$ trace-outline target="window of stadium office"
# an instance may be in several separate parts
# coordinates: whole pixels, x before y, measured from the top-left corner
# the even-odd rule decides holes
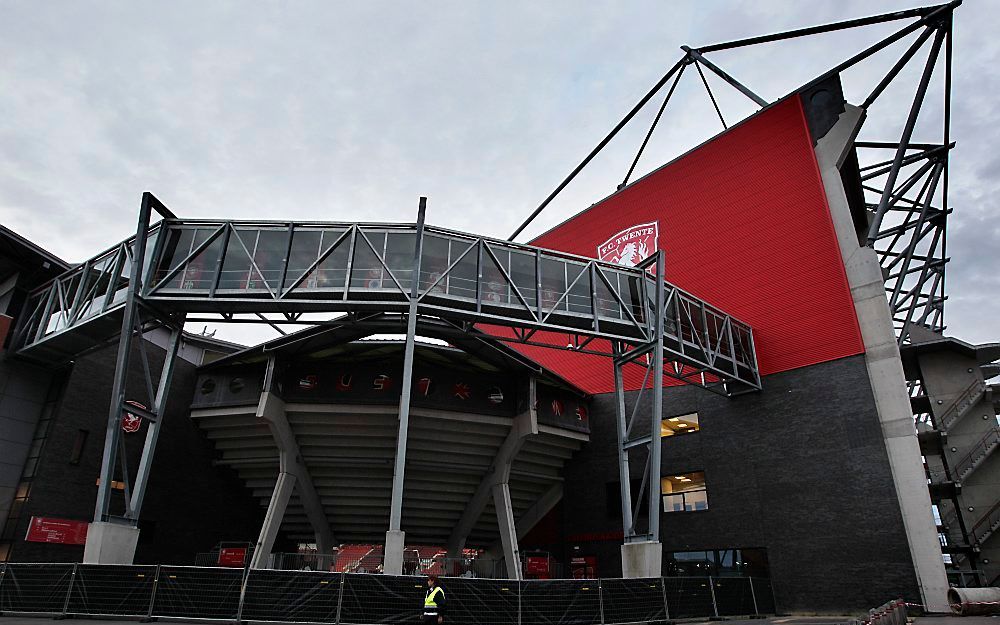
[[[708,504],[707,493],[704,470],[686,473],[669,475],[661,477],[661,488],[663,512],[687,512],[708,510]]]
[[[669,417],[665,417],[661,422],[661,429],[660,434],[661,438],[665,438],[673,436],[693,433],[700,431],[698,412]]]
[[[694,576],[747,577],[768,577],[768,567],[766,549],[748,549],[730,548],[711,550],[664,553],[664,571],[667,576],[677,576],[681,577]]]

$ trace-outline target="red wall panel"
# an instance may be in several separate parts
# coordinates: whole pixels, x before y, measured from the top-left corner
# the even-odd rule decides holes
[[[656,220],[659,224],[659,246],[665,253],[667,279],[753,326],[761,372],[766,375],[864,352],[863,345],[835,233],[800,100],[793,95],[595,205],[532,241],[534,245],[594,257],[598,245],[626,227]],[[614,390],[609,360],[529,347],[524,352],[594,394]],[[631,374],[627,384],[635,389],[642,380]]]

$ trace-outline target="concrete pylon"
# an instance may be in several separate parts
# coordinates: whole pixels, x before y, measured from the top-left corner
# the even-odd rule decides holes
[[[492,496],[498,520],[500,534],[508,576],[512,579],[522,579],[518,543],[517,525],[513,516],[508,483],[513,461],[527,439],[538,433],[537,412],[535,408],[535,397],[536,383],[533,377],[529,383],[529,394],[528,409],[514,418],[507,436],[497,452],[493,462],[480,482],[477,489],[452,532],[447,545],[449,557],[458,557],[464,548],[469,534],[481,516]]]
[[[329,555],[334,539],[320,498],[316,491],[309,472],[302,458],[295,436],[287,419],[285,402],[272,392],[265,390],[261,394],[256,415],[267,423],[279,452],[279,477],[271,499],[251,566],[257,569],[265,565],[284,515],[293,488],[297,493],[316,536],[317,552]]]
[[[948,612],[947,598],[948,582],[944,567],[923,465],[891,313],[886,295],[882,271],[875,250],[860,244],[840,170],[864,121],[865,110],[848,104],[838,121],[817,143],[815,152],[840,247],[865,349],[866,364],[915,573],[925,609],[932,612]]]

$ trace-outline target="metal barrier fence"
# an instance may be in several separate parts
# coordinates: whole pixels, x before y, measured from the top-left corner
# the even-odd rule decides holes
[[[902,599],[893,599],[876,608],[869,610],[867,617],[854,619],[840,625],[907,625],[907,603]]]
[[[134,617],[172,617],[219,620],[348,624],[419,623],[425,585],[421,577],[321,572],[156,565],[8,564],[0,566],[0,613]],[[641,579],[543,580],[514,580],[443,578],[449,621],[473,625],[592,625],[660,622],[677,618],[733,616],[775,613],[770,581],[764,578],[718,577],[668,577]]]

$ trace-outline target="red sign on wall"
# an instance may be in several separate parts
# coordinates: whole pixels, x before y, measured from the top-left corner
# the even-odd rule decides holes
[[[538,579],[550,579],[550,561],[548,556],[527,556],[525,564],[525,574],[531,578]]]
[[[82,521],[32,516],[25,540],[31,542],[54,543],[60,544],[79,545],[85,544],[88,530],[88,522]]]
[[[243,547],[220,548],[218,559],[219,566],[236,567],[241,567],[245,566],[247,548]]]

